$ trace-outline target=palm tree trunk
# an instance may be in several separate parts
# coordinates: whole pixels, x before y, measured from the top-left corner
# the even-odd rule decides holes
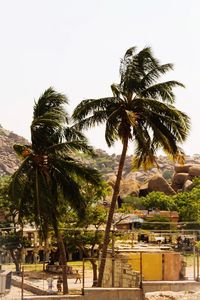
[[[92,265],[93,273],[93,285],[91,286],[96,287],[97,285],[97,265],[96,261],[92,258],[90,261]]]
[[[19,256],[21,256],[14,253],[14,249],[10,249],[10,253],[13,261],[15,265],[17,275],[18,274],[20,273],[20,265]]]
[[[99,269],[98,286],[99,287],[103,286],[102,285],[103,278],[105,267],[107,254],[107,250],[108,248],[110,231],[112,223],[114,211],[115,211],[115,207],[118,195],[119,195],[120,185],[122,174],[123,169],[125,161],[127,151],[128,147],[128,136],[126,136],[123,141],[123,147],[118,168],[118,171],[115,184],[114,187],[112,199],[110,207],[109,212],[104,238],[104,243],[103,243],[101,260]]]
[[[59,249],[60,253],[60,258],[62,266],[63,283],[63,294],[68,294],[68,290],[67,273],[67,268],[66,261],[67,261],[65,249],[63,239],[60,234],[60,236],[57,239]]]
[[[96,287],[97,285],[97,278],[98,280],[97,271],[97,261],[94,256],[94,252],[92,248],[91,253],[91,257],[90,257],[88,249],[87,249],[83,247],[84,248],[80,248],[83,252],[84,255],[86,255],[84,256],[88,258],[92,266],[93,274],[93,285],[91,286]]]
[[[54,230],[57,241],[58,246],[60,254],[60,260],[62,267],[63,286],[63,294],[68,294],[68,290],[67,273],[67,268],[66,261],[67,261],[65,248],[64,244],[63,239],[57,226],[57,224],[54,224]]]
[[[91,249],[91,262],[93,270],[93,285],[91,286],[96,287],[98,283],[98,273],[97,260],[95,259],[94,250],[95,245],[97,242],[98,230],[95,231],[95,236],[94,241],[95,241]]]

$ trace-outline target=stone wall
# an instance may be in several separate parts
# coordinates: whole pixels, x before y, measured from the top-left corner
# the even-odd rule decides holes
[[[133,270],[132,266],[131,265],[127,256],[122,254],[117,254],[115,255],[114,264],[114,287],[133,288],[138,287],[140,283],[140,272]],[[103,287],[112,287],[112,269],[113,263],[112,259],[109,255],[107,261],[106,259],[106,264],[105,271],[103,279]]]

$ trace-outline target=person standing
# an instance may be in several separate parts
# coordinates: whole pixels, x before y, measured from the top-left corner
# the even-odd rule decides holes
[[[63,284],[62,278],[60,275],[57,280],[57,289],[60,294],[62,291],[62,282]]]
[[[76,270],[76,276],[75,285],[78,281],[78,279],[81,284],[81,276],[78,270]]]

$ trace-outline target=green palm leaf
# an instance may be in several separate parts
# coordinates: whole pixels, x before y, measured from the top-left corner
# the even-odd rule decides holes
[[[173,64],[164,64],[151,69],[142,79],[140,85],[141,83],[141,88],[143,89],[148,87],[154,83],[155,83],[157,79],[159,79],[160,76],[164,74],[168,71],[173,70]]]
[[[176,81],[169,81],[165,82],[159,83],[149,87],[144,90],[141,91],[141,96],[149,98],[147,97],[149,97],[162,101],[166,101],[170,103],[174,103],[175,97],[174,93],[173,92],[173,88],[178,87],[176,86],[184,87],[184,85]]]

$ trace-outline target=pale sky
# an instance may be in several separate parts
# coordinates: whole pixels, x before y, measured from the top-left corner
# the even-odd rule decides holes
[[[0,124],[5,128],[30,139],[30,133],[29,128],[32,120],[33,102],[50,86],[68,96],[70,105],[67,109],[70,113],[80,101],[87,98],[97,98],[111,96],[110,84],[119,82],[119,63],[126,50],[133,46],[138,46],[139,50],[146,46],[151,46],[155,55],[163,63],[174,63],[174,71],[169,73],[169,79],[174,79],[180,81],[186,85],[186,89],[176,89],[177,100],[176,106],[191,117],[192,127],[188,140],[182,146],[187,154],[200,153],[199,125],[200,125],[199,99],[200,75],[200,36],[199,32],[200,24],[200,0],[74,0],[0,0],[0,73],[1,95]],[[90,143],[97,148],[101,148],[108,151],[104,138],[104,131],[102,127],[88,132]],[[116,147],[109,150],[109,153],[120,153],[121,149],[117,144]]]

